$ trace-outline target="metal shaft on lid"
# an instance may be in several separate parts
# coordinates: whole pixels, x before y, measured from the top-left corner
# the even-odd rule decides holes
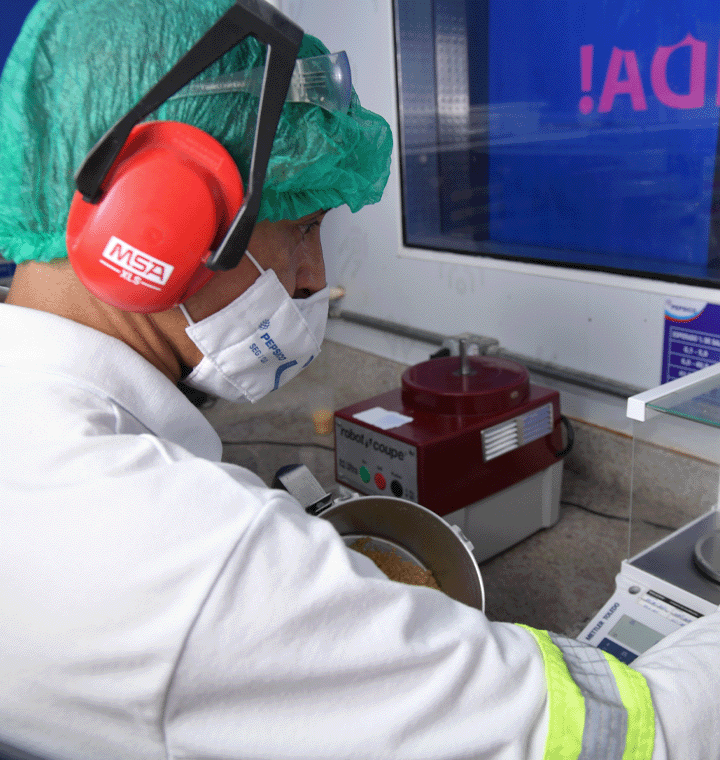
[[[464,377],[476,374],[475,370],[471,367],[468,356],[468,341],[465,337],[459,339],[459,346],[460,366],[458,371],[459,375]]]

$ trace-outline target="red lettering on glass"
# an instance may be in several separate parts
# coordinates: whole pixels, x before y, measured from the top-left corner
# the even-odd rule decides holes
[[[653,58],[651,66],[651,84],[656,97],[664,104],[670,107],[678,109],[688,109],[701,108],[704,104],[704,96],[706,69],[707,43],[694,39],[690,33],[683,40],[675,45],[667,47],[663,46],[658,48]],[[667,66],[669,58],[673,52],[684,46],[689,46],[691,55],[689,81],[689,92],[685,94],[679,94],[671,90],[667,81]]]
[[[609,112],[613,107],[615,96],[619,94],[630,94],[633,110],[638,111],[647,110],[647,105],[637,62],[635,51],[624,51],[614,47],[611,56],[598,108],[599,112],[604,113]],[[624,64],[628,78],[620,80],[620,75]]]
[[[696,39],[689,33],[678,43],[671,46],[659,46],[655,52],[650,67],[650,82],[653,94],[664,105],[679,110],[698,109],[704,107],[707,70],[707,43]],[[629,95],[633,111],[647,111],[647,103],[635,51],[613,47],[597,111],[605,114],[613,109],[616,95]],[[582,45],[580,49],[580,75],[582,96],[578,105],[579,111],[586,116],[594,109],[594,100],[591,94],[593,73],[594,45]],[[683,47],[689,48],[690,56],[687,92],[679,93],[671,89],[667,79],[668,62],[673,53]],[[720,42],[718,48],[718,87],[714,103],[720,107]],[[621,78],[624,68],[626,78]]]
[[[592,90],[592,74],[594,45],[583,45],[580,49],[581,73],[581,91],[588,93]],[[584,95],[580,100],[579,105],[579,109],[582,113],[587,115],[591,112],[594,106],[594,99],[589,95]]]

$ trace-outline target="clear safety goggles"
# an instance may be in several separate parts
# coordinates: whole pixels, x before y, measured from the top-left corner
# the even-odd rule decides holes
[[[285,102],[302,102],[317,105],[326,110],[346,113],[349,109],[352,92],[351,71],[346,51],[299,59],[296,60]],[[169,99],[173,99],[243,91],[259,97],[262,90],[266,67],[262,66],[198,82],[194,81],[188,84]]]

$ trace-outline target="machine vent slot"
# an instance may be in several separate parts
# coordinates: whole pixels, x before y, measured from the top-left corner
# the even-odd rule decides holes
[[[549,403],[518,417],[485,430],[481,432],[483,456],[484,461],[488,461],[530,443],[551,433],[553,426],[553,405]]]
[[[517,418],[485,430],[481,432],[483,455],[484,461],[488,461],[510,451],[519,447],[520,442]]]

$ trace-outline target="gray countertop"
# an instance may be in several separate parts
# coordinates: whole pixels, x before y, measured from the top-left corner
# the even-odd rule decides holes
[[[615,577],[628,548],[627,493],[620,477],[602,478],[605,461],[629,467],[626,439],[614,439],[609,443],[592,428],[575,422],[576,446],[565,461],[559,521],[480,565],[486,592],[486,613],[491,620],[515,622],[574,636],[612,595]],[[250,468],[270,486],[276,471],[285,464],[305,464],[329,493],[338,490],[334,477],[333,435],[317,435],[312,422],[312,407],[321,396],[336,409],[398,387],[404,365],[326,340],[321,355],[293,381],[255,404],[234,405],[219,400],[203,411],[224,441],[224,460]],[[657,540],[668,533],[658,529]]]

